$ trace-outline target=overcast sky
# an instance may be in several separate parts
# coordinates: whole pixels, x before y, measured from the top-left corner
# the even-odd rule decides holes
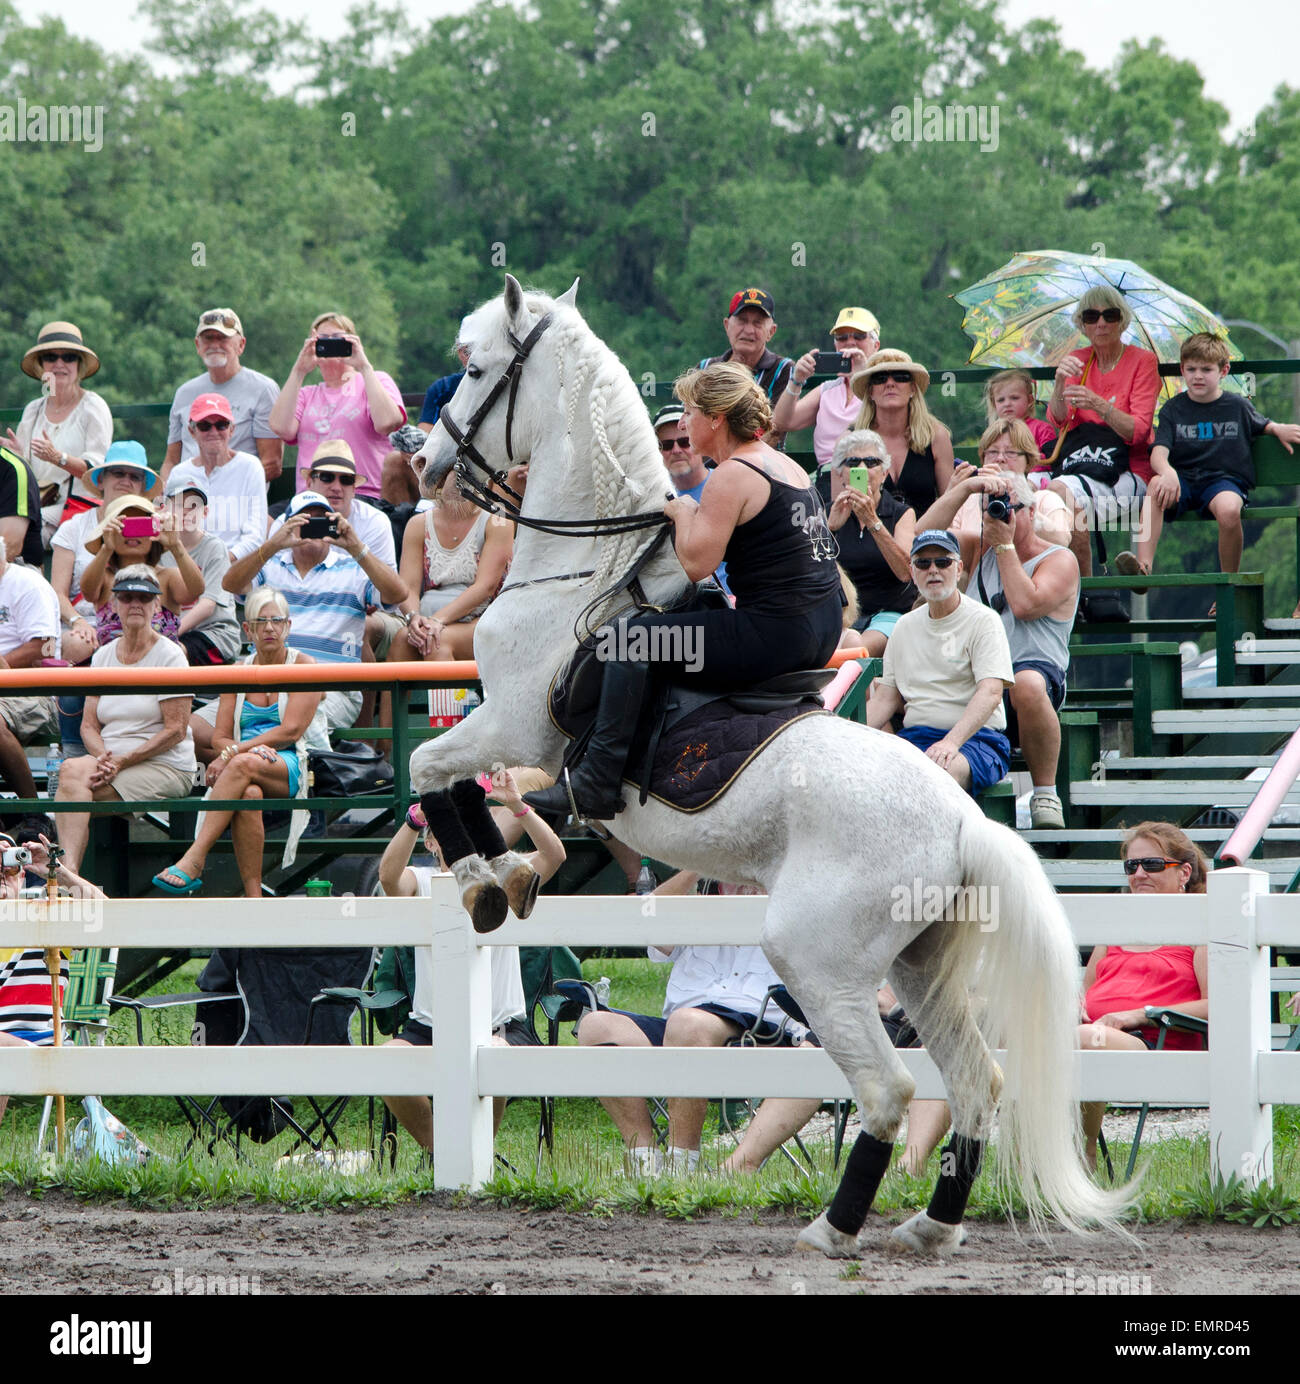
[[[1092,67],[1106,67],[1115,57],[1124,38],[1161,38],[1173,55],[1193,61],[1205,79],[1209,95],[1228,107],[1234,131],[1249,123],[1278,85],[1289,79],[1295,84],[1294,56],[1300,49],[1300,4],[1295,0],[1214,0],[1005,0],[1005,13],[1013,25],[1035,18],[1055,18],[1068,45],[1082,51]],[[44,13],[56,13],[69,27],[107,48],[121,50],[138,48],[147,28],[134,17],[134,0],[16,0],[18,11],[29,21]],[[290,18],[310,21],[316,31],[331,37],[344,31],[346,10],[358,0],[261,0],[262,6]],[[430,18],[471,7],[462,0],[406,0],[406,11],[416,18]]]

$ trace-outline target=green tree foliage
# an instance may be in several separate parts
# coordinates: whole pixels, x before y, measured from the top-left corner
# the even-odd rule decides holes
[[[353,10],[346,35],[329,42],[244,0],[143,0],[154,34],[147,59],[109,57],[53,20],[27,26],[0,0],[0,100],[103,106],[103,146],[0,144],[0,354],[15,362],[43,319],[77,319],[105,359],[95,385],[112,401],[162,399],[198,368],[189,336],[199,309],[233,304],[248,327],[247,363],[283,379],[313,313],[334,305],[356,318],[372,358],[413,392],[452,365],[447,352],[462,313],[500,288],[502,267],[554,292],[581,274],[583,309],[638,376],[653,373],[662,390],[679,369],[723,347],[721,321],[729,295],[748,281],[769,286],[778,303],[778,348],[791,355],[821,343],[836,309],[852,301],[877,311],[886,339],[934,367],[965,360],[960,311],[947,296],[1025,248],[1057,248],[1129,257],[1220,310],[1300,337],[1299,232],[1289,212],[1300,144],[1300,93],[1281,88],[1242,139],[1225,139],[1225,111],[1205,96],[1201,74],[1154,42],[1127,44],[1111,69],[1095,72],[1043,20],[1013,30],[992,0],[845,0],[808,11],[771,0],[539,0],[527,8],[496,0],[454,17],[422,22],[398,5]],[[996,111],[996,147],[899,137],[895,117],[916,103]],[[964,437],[981,422],[975,391],[946,392],[937,376],[932,406]],[[0,404],[21,405],[32,388],[14,369],[0,374]],[[1286,415],[1290,389],[1273,385],[1261,403]]]

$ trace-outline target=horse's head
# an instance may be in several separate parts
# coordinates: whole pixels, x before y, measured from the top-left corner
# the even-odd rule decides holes
[[[465,374],[452,399],[443,407],[439,422],[412,461],[424,496],[433,498],[457,458],[463,437],[495,471],[529,461],[535,438],[535,410],[526,403],[527,394],[532,394],[542,371],[539,358],[516,366],[513,380],[506,375],[519,350],[546,314],[574,305],[578,280],[558,299],[524,289],[512,275],[506,273],[504,294],[482,305],[463,321],[459,340],[468,350]]]

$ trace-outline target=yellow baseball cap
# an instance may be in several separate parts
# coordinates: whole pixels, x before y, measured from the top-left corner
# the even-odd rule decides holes
[[[880,325],[873,313],[863,307],[846,307],[841,310],[837,319],[831,330],[831,335],[846,328],[875,334],[879,340]]]

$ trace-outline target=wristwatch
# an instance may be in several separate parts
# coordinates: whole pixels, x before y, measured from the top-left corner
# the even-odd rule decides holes
[[[869,531],[874,533],[884,528],[883,521],[878,519],[877,522],[870,527]]]
[[[1015,546],[1013,542],[1007,542],[994,545],[994,549],[995,553],[1011,552],[1015,552]]]

